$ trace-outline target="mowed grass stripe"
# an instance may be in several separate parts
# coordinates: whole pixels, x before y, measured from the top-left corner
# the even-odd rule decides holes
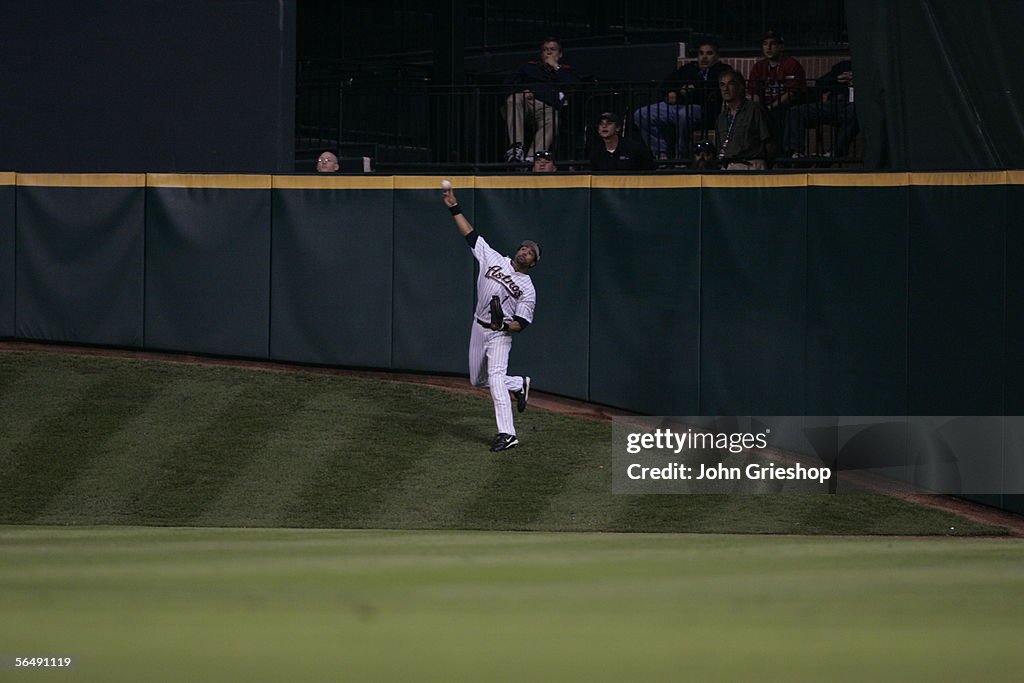
[[[154,505],[153,493],[160,488],[169,471],[188,448],[198,426],[217,414],[224,402],[234,400],[242,387],[223,382],[217,383],[211,375],[201,381],[172,376],[122,428],[92,460],[89,466],[50,503],[38,521],[60,523],[73,518],[82,523],[159,523],[179,519],[175,513]],[[123,376],[127,382],[134,375],[148,379],[163,369],[161,365],[132,364],[121,369],[111,369],[112,374],[129,373]]]
[[[91,381],[91,377],[71,372],[62,372],[59,367],[42,367],[31,362],[17,363],[0,363],[0,469],[6,459],[16,451],[23,441],[30,438],[36,425],[40,422],[67,412],[70,403],[74,402],[79,391]],[[60,386],[60,391],[48,390],[54,386]]]
[[[593,448],[593,434],[599,431],[598,426],[556,415],[544,420],[537,420],[534,412],[518,429],[525,446],[512,453],[513,457],[499,459],[497,467],[488,483],[467,500],[462,516],[480,520],[480,528],[506,528],[525,529],[543,527],[545,512],[551,509],[552,501],[565,493],[573,472],[591,470],[596,462],[609,460],[610,447],[598,451]],[[543,444],[553,441],[560,441],[559,458],[551,458],[544,448],[530,447],[532,443]],[[576,429],[589,434],[575,441],[565,442],[557,435]]]
[[[603,494],[611,489],[611,469],[609,460],[593,457],[583,463],[567,477],[564,489],[561,495],[549,499],[548,506],[540,516],[550,524],[549,529],[562,529],[576,531],[584,531],[590,529],[615,529],[614,521],[625,514],[625,510],[632,500],[629,496],[607,496]]]
[[[254,451],[248,460],[194,522],[205,525],[284,526],[288,519],[289,511],[326,462],[338,457],[339,439],[338,426],[344,423],[344,403],[325,385],[300,386],[295,410],[277,420],[276,427],[260,449]]]
[[[418,519],[417,528],[465,528],[465,519],[473,519],[472,529],[545,528],[544,518],[550,499],[567,491],[568,472],[575,472],[574,447],[566,445],[565,435],[575,431],[588,460],[602,460],[604,455],[590,446],[605,437],[607,426],[542,413],[534,409],[516,417],[522,445],[513,451],[496,456],[481,448],[493,435],[493,415],[488,392],[482,391],[472,399],[455,402],[438,414],[438,427],[430,426],[431,435],[444,434],[446,438],[428,445],[405,475],[378,518],[379,527],[403,526],[402,519]],[[570,516],[556,520],[556,528],[572,528]],[[486,412],[481,413],[480,402],[488,406]]]
[[[407,477],[415,477],[419,463],[430,454],[450,462],[467,463],[466,455],[482,456],[485,452],[487,415],[481,412],[481,400],[424,387],[394,385],[389,383],[365,380],[359,383],[359,393],[340,396],[330,415],[336,431],[338,444],[333,454],[321,463],[287,515],[288,524],[322,526],[373,527],[382,524],[389,503],[406,508],[401,496]],[[449,430],[449,426],[468,414],[475,417],[460,424],[461,429]],[[404,518],[414,526],[419,518],[414,509]]]
[[[11,521],[35,521],[49,503],[88,469],[94,458],[100,455],[110,439],[141,411],[161,385],[161,379],[131,384],[123,382],[119,377],[98,373],[89,377],[89,381],[70,392],[62,384],[43,387],[42,391],[56,391],[70,398],[64,410],[35,422],[27,437],[11,449],[0,470],[0,480],[17,480],[17,486],[8,487],[3,500],[4,519]]]
[[[944,534],[953,526],[956,534],[1006,534],[1006,529],[966,521],[950,514],[876,496],[761,495],[707,496],[616,496],[611,493],[610,425],[532,410],[519,417],[521,447],[498,455],[486,450],[493,431],[493,409],[486,392],[464,395],[427,387],[304,372],[273,372],[161,362],[0,352],[0,377],[15,379],[0,384],[0,405],[16,407],[0,442],[0,522],[42,522],[58,524],[123,524],[540,530],[699,531],[754,533],[811,533]]]
[[[448,418],[443,430],[452,440],[462,443],[462,450],[454,450],[446,439],[435,438],[441,429],[435,429],[433,438],[424,441],[412,466],[405,472],[401,481],[396,483],[393,492],[385,500],[376,517],[377,526],[391,528],[406,526],[415,518],[417,528],[458,528],[463,519],[463,509],[466,497],[486,485],[499,463],[498,459],[488,457],[480,448],[482,436],[490,425],[485,416],[479,414],[476,401],[459,402]]]
[[[259,380],[263,377],[242,383],[230,399],[219,403],[216,408],[191,426],[191,434],[175,457],[165,460],[160,481],[151,481],[143,518],[166,523],[192,523],[202,518],[208,505],[212,504],[257,454],[263,452],[268,441],[281,424],[302,407],[302,401],[291,391],[271,392]]]

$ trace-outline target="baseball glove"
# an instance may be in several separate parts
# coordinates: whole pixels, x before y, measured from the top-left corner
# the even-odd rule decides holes
[[[490,299],[490,326],[492,330],[499,330],[503,329],[504,323],[504,316],[499,296],[495,295]]]

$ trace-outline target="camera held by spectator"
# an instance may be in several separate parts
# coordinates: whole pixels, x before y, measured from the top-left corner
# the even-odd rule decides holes
[[[690,167],[697,170],[718,170],[719,168],[717,161],[717,150],[712,142],[705,140],[695,144],[693,150],[693,159]]]

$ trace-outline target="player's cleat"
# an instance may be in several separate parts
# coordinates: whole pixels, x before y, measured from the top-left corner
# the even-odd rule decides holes
[[[497,452],[507,450],[516,447],[519,443],[519,442],[516,436],[510,434],[500,433],[495,436],[490,449],[491,452]]]
[[[530,386],[531,378],[527,376],[524,379],[523,388],[521,391],[512,393],[513,397],[517,400],[517,409],[519,413],[524,412],[527,406]]]

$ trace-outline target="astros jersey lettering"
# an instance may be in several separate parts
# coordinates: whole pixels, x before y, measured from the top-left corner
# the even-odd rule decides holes
[[[474,232],[466,239],[471,240],[475,238],[475,242],[472,246],[473,252],[480,265],[480,271],[477,283],[477,302],[475,312],[477,319],[485,321],[489,320],[489,304],[492,296],[499,296],[506,322],[517,316],[528,323],[532,323],[536,299],[536,293],[530,276],[515,270],[509,257],[501,254],[489,246],[485,239]]]

